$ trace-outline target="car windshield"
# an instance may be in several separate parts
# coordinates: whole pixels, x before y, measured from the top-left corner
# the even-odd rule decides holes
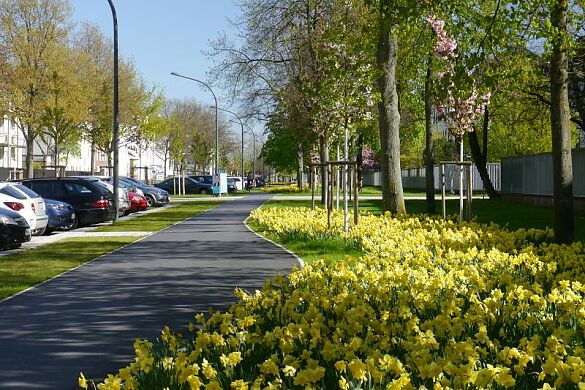
[[[148,186],[147,184],[142,182],[139,180],[132,178],[129,177],[125,178],[125,179],[134,183],[141,186]]]
[[[32,198],[36,198],[41,196],[40,195],[23,185],[21,184],[19,184],[14,185],[14,186],[27,195]]]
[[[136,186],[136,182],[135,184],[134,182],[123,178],[119,178],[119,182],[124,184],[124,185],[132,187]]]
[[[107,189],[110,190],[109,184],[102,181],[96,181],[95,184],[99,186]]]
[[[7,185],[7,186],[0,188],[0,193],[19,199],[27,199],[27,196],[23,193],[11,185]]]

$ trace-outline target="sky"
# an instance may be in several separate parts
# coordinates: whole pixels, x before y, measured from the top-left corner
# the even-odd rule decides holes
[[[147,82],[160,87],[168,98],[189,98],[193,97],[203,104],[213,104],[213,97],[209,91],[195,82],[169,75],[172,71],[207,82],[206,73],[213,64],[202,51],[209,51],[209,41],[218,37],[221,32],[230,33],[231,28],[228,18],[234,20],[238,13],[238,9],[232,0],[114,0],[118,18],[120,57],[133,59],[139,71]],[[79,23],[85,21],[98,25],[107,36],[113,37],[113,28],[112,15],[107,0],[71,0],[74,10],[74,21]],[[237,109],[225,105],[220,101],[218,106],[233,110]],[[214,89],[219,98],[223,91]]]

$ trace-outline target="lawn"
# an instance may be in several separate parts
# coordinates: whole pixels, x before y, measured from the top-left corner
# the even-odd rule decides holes
[[[121,219],[110,225],[102,226],[93,230],[98,232],[151,231],[157,231],[196,215],[222,203],[221,201],[198,201],[196,202],[185,202],[171,207],[167,207],[159,211],[143,215],[130,219]]]
[[[344,240],[339,238],[335,239],[301,240],[295,237],[277,237],[249,220],[248,224],[253,230],[272,240],[281,244],[308,263],[321,259],[329,263],[340,260],[348,256],[359,257],[365,253]],[[270,207],[274,206],[273,202]]]
[[[120,248],[138,239],[140,237],[125,236],[127,237],[73,238],[11,254],[0,257],[0,299],[5,298],[49,279],[86,262]]]

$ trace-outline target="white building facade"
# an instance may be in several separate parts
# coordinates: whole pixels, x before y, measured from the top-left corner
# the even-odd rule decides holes
[[[40,137],[35,140],[34,148],[35,176],[53,176],[55,167],[63,174],[112,175],[112,169],[108,165],[108,159],[106,154],[97,150],[93,151],[94,159],[94,171],[91,173],[92,148],[90,142],[81,139],[77,153],[60,155],[60,160],[55,164],[53,147]],[[165,164],[164,151],[159,150],[154,143],[146,144],[139,144],[122,140],[119,149],[119,175],[133,177],[140,180],[151,182],[163,181],[165,174],[171,175],[173,171],[173,163],[169,158]],[[21,131],[15,123],[5,116],[0,126],[0,180],[18,179],[23,177],[26,148],[25,140]]]
[[[15,122],[5,116],[2,121],[0,128],[0,180],[17,179],[21,177],[23,170],[24,161],[26,152],[26,145],[24,137],[21,131]]]

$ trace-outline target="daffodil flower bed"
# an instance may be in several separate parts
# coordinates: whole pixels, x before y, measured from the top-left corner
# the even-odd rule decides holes
[[[307,190],[309,189],[306,185],[304,188],[300,188],[295,184],[291,185],[282,185],[268,186],[262,187],[262,191],[266,193],[299,193]]]
[[[508,231],[493,225],[465,224],[424,218],[363,215],[357,225],[344,234],[342,214],[334,213],[332,229],[327,229],[327,216],[324,210],[265,208],[252,212],[253,222],[276,235],[306,240],[343,237],[361,247],[367,255],[326,265],[319,261],[274,279],[253,294],[237,291],[240,300],[225,313],[215,313],[209,317],[197,315],[199,326],[191,325],[188,333],[182,336],[165,329],[159,342],[136,341],[136,361],[99,385],[100,389],[398,389],[585,389],[585,251],[582,243],[553,245],[551,231],[533,230]]]

